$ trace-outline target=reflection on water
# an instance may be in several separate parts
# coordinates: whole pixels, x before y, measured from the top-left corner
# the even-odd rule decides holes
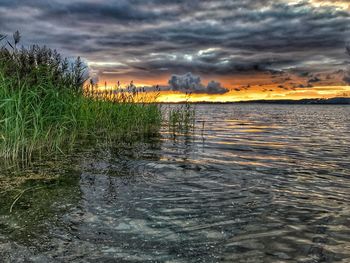
[[[84,150],[46,167],[34,165],[29,172],[38,174],[43,171],[52,176],[45,180],[29,179],[11,188],[18,190],[3,193],[10,188],[1,182],[18,180],[9,171],[0,175],[1,198],[0,206],[0,258],[5,262],[99,262],[331,262],[350,262],[350,108],[346,106],[216,105],[197,105],[197,123],[195,129],[185,134],[171,134],[165,127],[161,137],[152,141],[97,150]],[[46,186],[24,194],[9,214],[9,208],[17,193],[34,186]]]

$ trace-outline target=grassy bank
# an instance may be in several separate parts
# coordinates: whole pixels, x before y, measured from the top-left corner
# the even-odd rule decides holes
[[[54,153],[63,152],[81,138],[103,138],[107,140],[120,139],[132,139],[136,137],[148,136],[156,132],[160,125],[161,115],[159,107],[149,101],[141,101],[142,94],[133,90],[120,91],[121,96],[114,96],[114,100],[104,97],[96,96],[97,87],[89,89],[84,85],[86,78],[85,68],[79,58],[74,63],[64,59],[56,52],[47,48],[35,46],[28,49],[16,49],[20,36],[15,33],[13,42],[0,50],[0,158],[29,160],[33,155],[48,155]],[[137,98],[140,103],[133,103]]]

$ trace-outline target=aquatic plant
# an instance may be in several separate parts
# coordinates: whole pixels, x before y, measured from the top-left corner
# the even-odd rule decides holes
[[[73,146],[76,141],[83,138],[95,139],[100,138],[107,141],[122,139],[126,140],[150,135],[156,133],[161,121],[160,109],[157,104],[151,103],[132,87],[110,98],[96,87],[88,88],[84,85],[86,78],[85,68],[80,58],[70,63],[57,52],[46,47],[33,46],[27,49],[23,48],[18,49],[17,45],[20,39],[20,34],[15,32],[13,42],[0,49],[0,158],[28,160],[34,155],[41,156],[64,151]]]
[[[170,131],[174,133],[179,132],[186,133],[193,129],[195,125],[195,110],[193,106],[189,103],[189,98],[190,100],[191,93],[186,93],[186,99],[185,103],[177,105],[176,106],[169,109],[168,114],[168,123]]]

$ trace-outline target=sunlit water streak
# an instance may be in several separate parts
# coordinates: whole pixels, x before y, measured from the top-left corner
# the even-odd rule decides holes
[[[0,254],[6,262],[21,262],[15,259],[23,258],[23,262],[225,262],[350,262],[350,106],[283,105],[196,105],[196,128],[186,134],[173,134],[164,126],[161,139],[139,145],[136,151],[107,149],[103,152],[82,154],[78,156],[79,164],[72,176],[77,177],[76,197],[62,203],[56,200],[51,206],[68,206],[66,210],[55,215],[55,220],[44,221],[44,229],[34,228],[33,237],[25,241],[12,237],[16,230],[0,232]],[[0,222],[0,228],[6,225],[11,217],[3,215]],[[62,168],[62,173],[70,175],[69,168]],[[34,219],[29,224],[37,224]]]

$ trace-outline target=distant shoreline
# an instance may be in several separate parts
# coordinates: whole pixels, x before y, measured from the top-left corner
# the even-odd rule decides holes
[[[247,101],[225,102],[214,102],[206,101],[190,102],[186,101],[176,102],[161,102],[161,104],[182,104],[186,103],[195,104],[271,104],[292,105],[350,105],[350,98],[344,97],[334,97],[336,98],[324,99],[311,99],[289,100],[291,99],[283,100],[253,100]]]

